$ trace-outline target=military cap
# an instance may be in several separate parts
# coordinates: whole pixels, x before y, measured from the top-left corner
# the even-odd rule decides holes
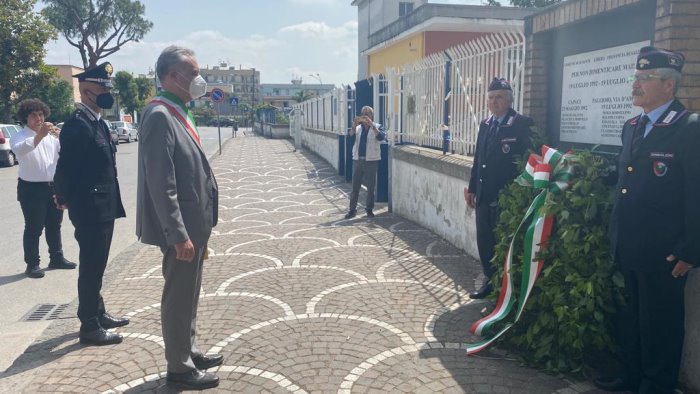
[[[659,48],[656,48],[652,46],[644,46],[640,51],[637,59],[636,66],[636,70],[646,70],[662,68],[670,68],[681,72],[685,61],[684,57],[682,54]]]
[[[498,78],[494,78],[490,84],[488,88],[488,91],[502,90],[507,90],[512,91],[512,89],[510,84],[506,79]]]
[[[101,64],[87,70],[81,73],[72,76],[78,78],[78,82],[91,82],[96,83],[108,88],[112,88],[111,76],[113,72],[113,68],[109,61]]]

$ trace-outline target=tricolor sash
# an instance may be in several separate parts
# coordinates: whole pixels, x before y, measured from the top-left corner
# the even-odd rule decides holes
[[[158,96],[151,100],[149,104],[161,105],[165,106],[172,115],[183,125],[190,135],[199,146],[201,146],[201,141],[200,137],[198,133],[194,122],[188,114],[184,112],[180,106],[171,100],[166,97],[162,96]]]
[[[525,170],[515,181],[522,186],[531,187],[542,190],[535,198],[524,216],[512,238],[505,259],[501,289],[495,309],[487,316],[474,323],[470,329],[472,333],[482,336],[490,331],[494,324],[503,321],[516,307],[516,313],[512,320],[504,325],[502,329],[490,338],[478,343],[467,346],[467,353],[471,355],[479,352],[487,347],[512,327],[519,319],[529,296],[544,265],[544,261],[536,257],[539,251],[545,247],[551,234],[554,218],[550,215],[546,215],[542,209],[549,193],[561,193],[572,184],[574,156],[571,152],[563,154],[545,145],[542,149],[542,156],[531,154],[528,160]],[[522,275],[519,298],[515,298],[511,270],[513,263],[514,245],[516,238],[531,216],[532,219],[525,233]]]

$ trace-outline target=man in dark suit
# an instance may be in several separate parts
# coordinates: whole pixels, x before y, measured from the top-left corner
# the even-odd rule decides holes
[[[491,279],[497,269],[492,260],[496,243],[494,231],[498,218],[497,198],[500,190],[514,180],[517,175],[517,160],[532,147],[531,136],[532,119],[519,114],[512,109],[513,93],[509,82],[503,79],[494,78],[488,89],[488,108],[491,113],[490,117],[480,123],[475,154],[466,198],[468,206],[476,210],[477,245],[485,280],[483,285],[480,289],[470,293],[472,299],[484,299],[493,289]]]
[[[115,218],[126,217],[120,195],[115,158],[116,149],[112,142],[108,126],[101,118],[101,110],[111,108],[115,99],[110,95],[112,67],[110,63],[105,63],[74,76],[78,78],[81,100],[75,111],[65,123],[60,134],[61,148],[54,178],[57,206],[62,209],[68,209],[69,217],[75,228],[75,236],[80,248],[79,259],[78,297],[79,301],[78,316],[81,322],[80,342],[84,344],[101,345],[120,343],[123,337],[106,330],[128,324],[128,319],[115,318],[106,313],[103,299],[100,293],[112,239]]]
[[[186,103],[206,94],[206,82],[200,75],[194,52],[186,48],[171,46],[163,51],[157,60],[156,72],[164,90],[145,107],[140,134],[141,138],[138,163],[136,234],[143,243],[159,246],[163,254],[163,275],[165,280],[161,304],[161,318],[167,368],[167,383],[181,389],[200,390],[218,386],[219,380],[216,375],[201,371],[222,364],[223,355],[206,356],[196,346],[196,323],[204,260],[206,256],[207,242],[218,219],[218,189],[213,172],[202,148],[198,131]]]
[[[700,151],[700,124],[697,114],[690,114],[675,97],[680,85],[684,57],[679,53],[645,46],[639,53],[632,85],[633,104],[642,108],[643,113],[627,121],[622,129],[622,147],[618,167],[618,178],[610,231],[615,260],[624,277],[626,303],[618,311],[617,322],[618,338],[626,376],[596,379],[595,383],[600,388],[613,391],[632,390],[642,393],[673,393],[677,382],[684,336],[684,291],[687,271],[700,263]]]

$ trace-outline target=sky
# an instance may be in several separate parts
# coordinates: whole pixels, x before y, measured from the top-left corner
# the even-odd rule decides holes
[[[200,68],[211,67],[223,62],[236,67],[253,68],[260,71],[261,83],[289,83],[294,77],[301,77],[305,83],[329,83],[338,86],[352,84],[357,78],[357,8],[351,5],[351,0],[202,0],[196,1],[170,0],[140,0],[145,6],[145,17],[155,25],[139,43],[132,42],[102,61],[110,61],[116,71],[128,71],[136,74],[146,74],[154,65],[161,50],[174,43],[194,49]],[[47,43],[46,64],[70,64],[83,67],[77,48],[70,46],[60,34],[57,40]],[[480,4],[480,0],[440,0],[432,3]],[[43,8],[43,3],[39,1],[36,9]]]

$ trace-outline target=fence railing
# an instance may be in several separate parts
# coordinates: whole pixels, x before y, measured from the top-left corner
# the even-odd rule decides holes
[[[479,123],[489,115],[487,104],[487,89],[493,77],[507,78],[511,83],[514,99],[513,108],[518,110],[522,107],[523,95],[523,76],[525,37],[520,29],[509,32],[493,33],[398,68],[388,68],[385,74],[372,76],[372,84],[375,120],[384,125],[390,144],[413,144],[440,149],[444,146],[444,130],[449,130],[449,152],[470,156],[474,153]],[[301,113],[302,127],[344,134],[355,113],[355,92],[349,87],[344,87],[295,105]]]

